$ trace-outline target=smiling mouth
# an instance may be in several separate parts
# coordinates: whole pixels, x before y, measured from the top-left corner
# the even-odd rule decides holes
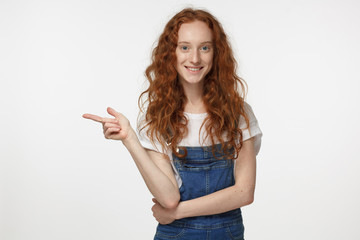
[[[185,68],[192,72],[196,72],[200,71],[203,67],[189,67],[185,66]]]

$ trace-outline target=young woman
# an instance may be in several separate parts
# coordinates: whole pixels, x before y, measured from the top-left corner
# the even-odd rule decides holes
[[[262,133],[251,108],[245,101],[245,82],[236,75],[236,62],[224,31],[219,22],[209,13],[202,10],[184,9],[173,17],[167,24],[153,52],[152,63],[145,71],[150,87],[140,95],[139,101],[146,109],[139,122],[139,131],[138,136],[126,118],[120,113],[110,108],[106,110],[115,118],[104,118],[90,114],[84,114],[84,117],[102,123],[105,137],[109,139],[121,140],[132,156],[148,188],[153,195],[153,215],[159,223],[154,239],[244,239],[244,229],[240,207],[253,203],[256,174],[256,155],[260,148]],[[146,102],[141,102],[142,97],[146,97]]]

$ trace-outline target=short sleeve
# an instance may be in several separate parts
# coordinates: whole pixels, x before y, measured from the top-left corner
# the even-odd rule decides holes
[[[162,153],[167,153],[164,151],[162,151],[162,147],[160,143],[156,141],[153,144],[150,139],[147,135],[146,133],[147,131],[147,127],[143,128],[146,124],[145,117],[145,115],[143,114],[139,116],[138,121],[137,128],[137,132],[138,138],[141,144],[144,148],[156,151]]]
[[[259,153],[261,145],[262,132],[260,128],[256,117],[250,105],[245,102],[245,103],[244,107],[249,119],[249,129],[246,129],[247,127],[245,120],[242,116],[240,122],[240,127],[243,131],[243,141],[250,139],[252,137],[254,137],[254,147],[256,155]]]

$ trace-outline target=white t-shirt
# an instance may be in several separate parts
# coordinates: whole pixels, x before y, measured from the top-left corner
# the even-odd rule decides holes
[[[182,146],[190,147],[207,146],[211,146],[212,144],[210,138],[204,139],[205,135],[205,127],[201,128],[200,136],[199,134],[200,128],[203,122],[207,116],[207,113],[196,114],[183,112],[185,116],[188,120],[188,133],[186,137],[177,145]],[[250,105],[245,102],[245,110],[248,115],[250,127],[250,133],[249,129],[245,129],[247,127],[245,120],[241,116],[240,123],[240,128],[245,130],[242,131],[244,141],[254,136],[254,149],[257,156],[261,146],[261,140],[262,134],[257,120]],[[155,141],[153,145],[149,138],[146,134],[146,128],[139,132],[138,128],[138,135],[140,142],[144,148],[156,151],[162,153],[166,154],[169,156],[179,188],[181,187],[182,182],[180,177],[173,163],[172,158],[172,153],[170,149],[163,149],[160,143]],[[139,117],[140,124],[138,125],[143,126],[145,115]]]

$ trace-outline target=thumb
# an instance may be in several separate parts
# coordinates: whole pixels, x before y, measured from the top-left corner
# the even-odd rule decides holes
[[[115,117],[119,117],[120,115],[120,113],[119,113],[112,108],[110,107],[108,107],[107,110],[107,112],[111,115]]]

